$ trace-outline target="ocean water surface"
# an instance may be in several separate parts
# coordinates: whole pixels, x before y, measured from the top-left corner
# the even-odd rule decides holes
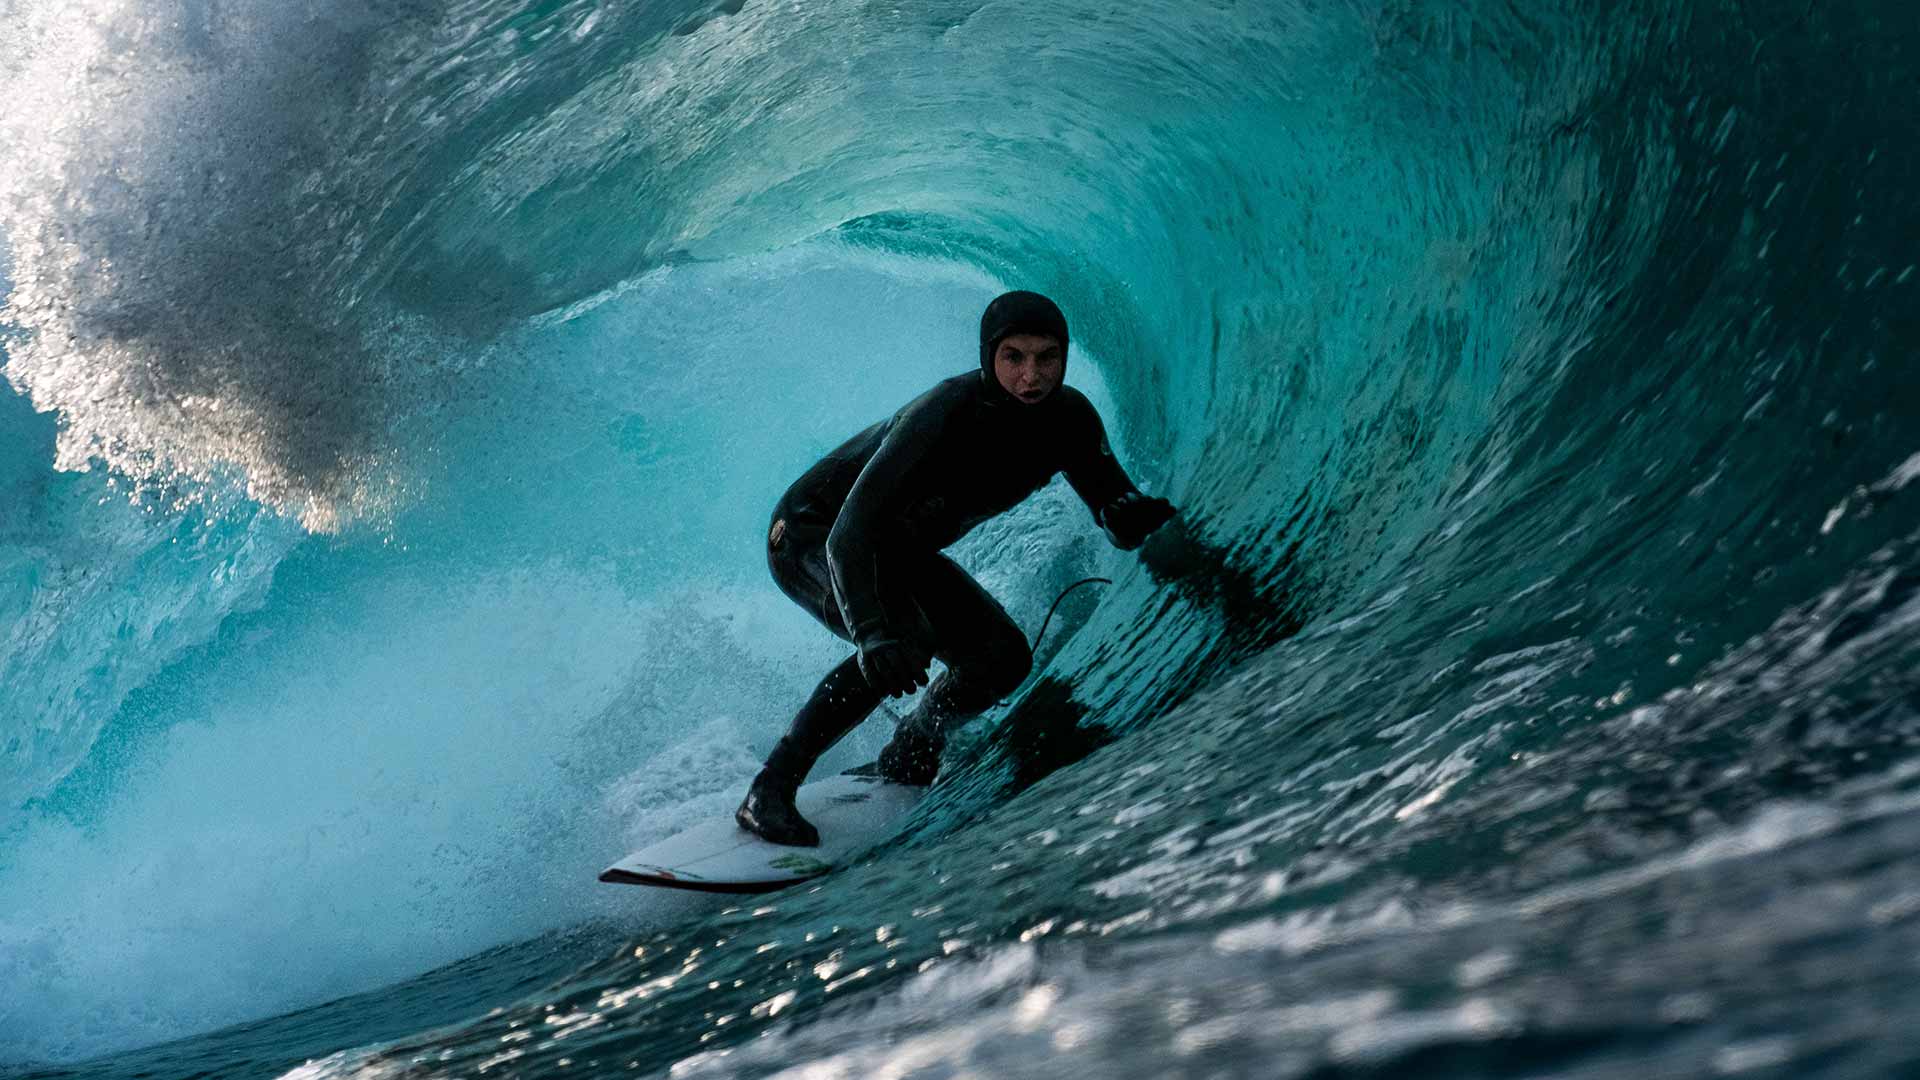
[[[1920,1064],[1920,31],[1910,3],[1304,0],[1099,3],[504,0],[0,0],[0,1077],[835,1077],[1906,1076]],[[894,838],[819,883],[743,903],[597,884],[620,853],[728,811],[812,682],[844,653],[767,580],[760,544],[773,500],[820,453],[973,359],[980,308],[1007,287],[1053,295],[1076,335],[1068,378],[1096,400],[1135,479],[1183,513],[1138,555],[1111,550],[1062,481],[954,549],[1030,632],[1069,582],[1107,577],[1063,603],[1028,686],[957,736],[940,783]],[[865,761],[887,736],[875,721],[820,766]]]

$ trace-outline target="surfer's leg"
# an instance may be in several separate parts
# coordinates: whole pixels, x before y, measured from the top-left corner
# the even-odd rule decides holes
[[[850,656],[824,677],[795,717],[786,736],[780,742],[766,763],[803,780],[815,760],[876,708],[882,696],[869,687],[859,669],[856,656]],[[787,595],[843,640],[849,637],[833,597],[824,550],[824,536],[796,531],[787,532],[782,543],[770,544],[769,564],[777,583]]]
[[[996,599],[951,559],[935,555],[915,578],[913,595],[934,635],[933,652],[948,668],[929,689],[919,711],[950,730],[1017,690],[1031,671],[1033,655],[1025,635]]]
[[[854,727],[866,719],[879,704],[881,695],[869,686],[859,669],[856,655],[835,666],[821,681],[796,715],[788,731],[779,741],[767,760],[767,767],[803,780],[815,761]]]
[[[998,601],[951,560],[936,554],[917,567],[912,580],[912,595],[933,637],[934,653],[947,667],[934,679],[916,709],[904,719],[880,758],[881,774],[903,782],[930,783],[937,770],[947,734],[1017,689],[1031,671],[1032,655],[1026,638]]]
[[[813,526],[792,525],[777,517],[769,531],[768,562],[770,572],[780,590],[828,630],[844,640],[851,641],[851,636],[843,621],[833,594],[825,550],[826,530]]]
[[[799,814],[794,802],[795,794],[819,757],[872,712],[882,698],[861,675],[856,656],[850,656],[832,669],[815,688],[765,762],[735,817],[746,830],[776,843],[812,846],[818,843],[817,830]],[[819,538],[790,531],[778,524],[769,533],[769,567],[782,591],[840,637],[847,636],[832,596]]]
[[[786,734],[779,740],[737,812],[736,819],[743,828],[775,843],[811,846],[818,844],[817,830],[798,813],[794,795],[819,757],[876,708],[882,696],[869,686],[859,670],[856,657],[850,657],[828,672],[796,715]]]

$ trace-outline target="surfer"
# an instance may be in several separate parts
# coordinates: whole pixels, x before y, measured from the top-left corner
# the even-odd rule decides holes
[[[1052,301],[1037,293],[1014,290],[992,300],[981,318],[979,369],[943,380],[891,416],[856,434],[806,471],[778,500],[767,536],[768,566],[782,591],[857,651],[824,676],[767,759],[735,816],[741,827],[774,843],[814,846],[819,833],[795,808],[794,795],[819,756],[871,713],[885,696],[905,696],[928,684],[929,664],[936,657],[947,665],[878,757],[880,775],[901,783],[928,784],[937,771],[947,732],[1020,687],[1032,667],[1032,653],[1023,633],[994,598],[941,551],[985,520],[1008,511],[1062,471],[1115,546],[1132,551],[1176,512],[1168,501],[1142,494],[1114,458],[1098,413],[1083,394],[1062,384],[1070,336],[1064,316]]]

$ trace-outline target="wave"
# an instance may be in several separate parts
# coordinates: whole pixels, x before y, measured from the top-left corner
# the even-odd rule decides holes
[[[1452,964],[1499,947],[1444,912],[1493,909],[1539,937],[1463,984],[1379,990],[1364,933],[1315,936],[1332,975],[1243,1006],[1209,999],[1149,1043],[1159,1064],[1281,1010],[1302,1069],[1505,1039],[1583,1063],[1580,1040],[1522,1009],[1568,934],[1548,898],[1800,814],[1858,825],[1896,852],[1909,830],[1858,793],[1904,790],[1913,730],[1914,387],[1902,361],[1912,344],[1915,31],[1892,5],[1825,12],[1794,3],[1651,5],[1360,4],[1014,9],[993,5],[118,4],[7,6],[0,95],[0,231],[10,252],[4,483],[33,495],[7,524],[5,897],[20,989],[0,1057],[70,1059],[352,992],[596,915],[666,928],[617,962],[527,961],[548,988],[490,1017],[325,1063],[320,1071],[476,1066],[550,1006],[580,1020],[526,1042],[511,1068],[537,1075],[585,1042],[648,1067],[729,1068],[750,1034],[779,1028],[778,1053],[860,1072],[891,1036],[845,1034],[830,1017],[849,995],[930,1036],[928,1060],[957,1060],[1045,1015],[1104,1030],[1134,1014],[1162,950],[1193,952],[1176,983],[1252,986],[1268,969],[1220,945],[1273,928],[1383,926]],[[967,732],[913,831],[869,865],[757,914],[638,913],[574,885],[602,854],[724,800],[834,648],[773,600],[756,560],[765,507],[810,457],[969,356],[977,308],[1003,284],[1054,295],[1134,474],[1183,514],[1137,561],[1103,550],[1056,490],[962,550],[1022,619],[1089,571],[1116,578],[1015,704]],[[315,952],[386,960],[283,963],[239,931],[175,927],[108,889],[56,919],[76,884],[144,858],[161,912],[236,912],[314,933]],[[153,956],[203,965],[171,987],[100,988],[115,954],[87,943],[101,925],[125,925]],[[1786,991],[1727,1000],[1731,1024],[1780,1006]],[[1886,890],[1898,883],[1840,860],[1830,883]],[[157,994],[146,1021],[78,1022]],[[1054,1048],[1097,1071],[1112,1063],[1098,1040]],[[1748,893],[1699,882],[1704,911],[1771,892]],[[1656,935],[1610,931],[1626,957],[1659,952]],[[1653,921],[1678,910],[1651,888],[1629,902]],[[485,900],[436,881],[517,880]],[[1870,949],[1871,904],[1839,919]],[[345,875],[367,892],[315,914]],[[1655,1023],[1652,999],[1606,1023]],[[929,993],[961,1014],[926,1020]]]

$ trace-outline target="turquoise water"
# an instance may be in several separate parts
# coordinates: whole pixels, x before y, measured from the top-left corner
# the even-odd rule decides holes
[[[1,3],[0,234],[6,383],[0,431],[0,1074],[32,1076],[1384,1076],[1901,1075],[1920,1066],[1920,664],[1920,380],[1915,380],[1920,20],[1903,4],[991,4]],[[1060,484],[955,549],[1029,630],[1069,581],[1114,578],[1067,601],[1025,691],[959,735],[940,785],[897,838],[819,885],[742,905],[595,884],[618,854],[728,809],[800,699],[842,649],[772,588],[758,546],[771,501],[817,454],[973,358],[980,307],[1011,286],[1055,296],[1077,337],[1068,376],[1100,404],[1133,475],[1184,513],[1143,558],[1110,550]],[[875,723],[822,764],[858,763],[886,737]]]

